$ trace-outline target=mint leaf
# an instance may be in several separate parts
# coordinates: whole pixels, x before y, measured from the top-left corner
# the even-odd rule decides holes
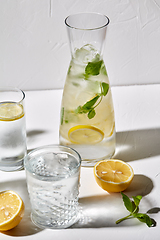
[[[76,114],[82,114],[83,112],[83,110],[81,106],[78,106],[76,110],[75,111]]]
[[[82,107],[84,106],[78,106],[76,110],[75,111],[76,114],[80,113],[78,114],[86,113],[91,109],[89,108],[90,109],[84,108]]]
[[[143,197],[139,195],[135,197],[134,196],[132,197],[136,206],[138,206],[142,198]]]
[[[128,211],[131,212],[133,211],[133,205],[128,196],[125,195],[125,194],[121,192],[121,193],[123,200],[125,206]]]
[[[97,96],[92,99],[84,104],[83,106],[78,106],[76,110],[75,111],[76,114],[88,113],[88,118],[90,119],[94,117],[96,113],[95,112],[94,108],[93,107],[95,103],[96,103],[100,96],[97,95]]]
[[[83,110],[89,110],[92,108],[90,107],[94,107],[92,106],[96,103],[100,96],[97,96],[95,97],[89,101],[85,103],[82,107]]]
[[[102,100],[103,96],[107,96],[106,95],[108,92],[109,88],[109,84],[104,82],[100,83],[99,82],[101,89],[101,93],[97,93],[95,97],[94,97],[90,100],[88,101],[83,105],[82,106],[80,105],[76,108],[74,112],[77,114],[88,113],[88,117],[89,119],[93,118],[96,114],[95,110],[94,109],[99,105]],[[96,105],[95,104],[99,98],[100,98],[100,99]]]
[[[88,77],[88,75],[93,75],[94,76],[99,74],[101,67],[103,61],[102,60],[98,61],[88,62],[87,66],[85,68],[85,73]]]
[[[61,126],[63,124],[64,112],[64,107],[62,107],[61,112]]]
[[[68,73],[67,73],[69,76],[72,66],[72,65],[70,65],[68,69]]]
[[[150,227],[154,225],[155,221],[150,218],[147,214],[137,213],[138,214],[134,214],[134,218],[135,217],[140,221],[146,223],[148,227]]]
[[[138,195],[139,196],[134,196],[132,197],[134,201],[134,202],[129,199],[125,194],[121,192],[121,193],[123,200],[125,206],[130,213],[129,215],[120,219],[116,221],[116,225],[117,224],[123,221],[132,217],[132,218],[136,218],[140,221],[144,223],[146,223],[147,226],[150,227],[156,226],[156,222],[155,220],[150,218],[147,214],[139,213],[138,214],[139,209],[138,207],[140,202],[142,198],[142,196]]]
[[[108,84],[104,82],[102,82],[102,86],[103,90],[102,93],[105,97],[106,96],[109,90],[109,84]]]
[[[107,73],[106,68],[103,62],[101,69],[101,73],[107,76],[108,76]]]
[[[94,109],[91,109],[88,114],[88,118],[91,119],[96,115],[94,114],[96,114]]]

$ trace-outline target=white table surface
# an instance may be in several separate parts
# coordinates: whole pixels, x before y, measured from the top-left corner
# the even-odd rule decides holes
[[[135,175],[133,181],[130,186],[124,193],[131,197],[138,194],[143,196],[140,206],[140,212],[146,213],[150,209],[150,216],[156,220],[157,226],[150,228],[145,224],[141,223],[137,220],[131,219],[117,225],[115,223],[116,220],[128,214],[128,212],[125,208],[120,193],[114,193],[110,194],[101,189],[95,181],[92,168],[81,167],[81,183],[79,199],[81,211],[81,216],[79,222],[67,229],[59,230],[39,229],[30,221],[30,205],[26,185],[24,170],[10,173],[0,171],[0,190],[14,190],[18,192],[24,201],[25,205],[25,214],[21,222],[16,228],[4,233],[0,233],[0,239],[3,240],[18,237],[18,239],[35,239],[42,240],[46,239],[65,240],[79,240],[116,239],[146,239],[159,239],[160,231],[160,130],[160,85],[148,85],[144,86],[135,86],[113,87],[112,90],[115,112],[117,137],[117,145],[115,158],[121,159],[127,162],[133,167]],[[62,94],[62,90],[50,90],[48,91],[32,91],[26,92],[26,105],[27,141],[28,151],[37,147],[49,144],[58,144],[59,120],[60,105]]]

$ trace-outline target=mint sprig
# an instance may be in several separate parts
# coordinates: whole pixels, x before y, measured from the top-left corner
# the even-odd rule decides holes
[[[94,76],[99,75],[99,74],[103,61],[102,60],[98,61],[88,62],[87,66],[85,68],[85,76],[88,77],[89,75],[93,75]]]
[[[116,225],[117,224],[127,219],[132,218],[136,218],[140,221],[147,224],[148,228],[149,227],[155,226],[155,220],[151,219],[147,214],[139,213],[139,205],[142,198],[142,196],[140,195],[131,197],[133,198],[133,201],[130,200],[128,196],[121,192],[121,193],[123,200],[124,204],[126,208],[130,213],[130,214],[125,217],[122,218],[116,221]]]
[[[91,119],[96,115],[95,108],[99,105],[102,100],[103,96],[106,96],[109,90],[109,84],[108,84],[104,82],[102,82],[101,84],[100,82],[101,92],[102,93],[97,93],[95,97],[88,101],[83,105],[79,105],[75,111],[76,114],[85,114],[87,113],[88,118]],[[97,104],[98,99],[99,101]]]
[[[75,111],[76,114],[87,114],[87,116],[90,120],[91,119],[96,115],[95,108],[99,105],[102,100],[103,97],[106,96],[109,90],[109,84],[104,82],[100,82],[99,84],[100,84],[101,93],[97,93],[92,99],[88,101],[83,105],[78,106],[76,110]],[[101,69],[103,66],[103,60],[99,60],[100,55],[97,55],[94,61],[90,62],[89,61],[87,65],[85,68],[85,72],[84,76],[86,80],[88,80],[90,76],[96,76],[100,74]]]

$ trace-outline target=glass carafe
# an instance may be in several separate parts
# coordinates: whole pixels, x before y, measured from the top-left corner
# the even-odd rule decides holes
[[[94,166],[97,161],[112,157],[115,151],[115,123],[114,110],[110,86],[108,77],[102,54],[103,53],[104,41],[106,36],[106,32],[109,21],[108,17],[97,13],[81,13],[77,14],[71,15],[65,19],[65,25],[66,23],[69,38],[71,53],[71,59],[64,87],[61,106],[60,138],[60,144],[70,146],[79,152],[82,158],[82,166]]]

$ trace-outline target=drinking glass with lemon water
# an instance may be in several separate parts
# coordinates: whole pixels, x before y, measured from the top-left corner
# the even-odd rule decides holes
[[[106,16],[94,13],[83,13],[81,14],[77,14],[67,17],[65,21],[67,27],[71,50],[71,54],[72,56],[67,75],[64,87],[61,108],[60,139],[60,144],[71,146],[79,152],[82,158],[82,166],[92,166],[99,160],[112,157],[115,151],[115,126],[114,109],[113,105],[110,85],[105,65],[102,56],[104,41],[109,20]]]
[[[25,119],[24,102],[25,96],[24,92],[16,88],[3,88],[1,89],[0,90],[0,170],[7,171],[14,171],[23,168],[23,161],[27,151],[26,144],[26,130]]]

